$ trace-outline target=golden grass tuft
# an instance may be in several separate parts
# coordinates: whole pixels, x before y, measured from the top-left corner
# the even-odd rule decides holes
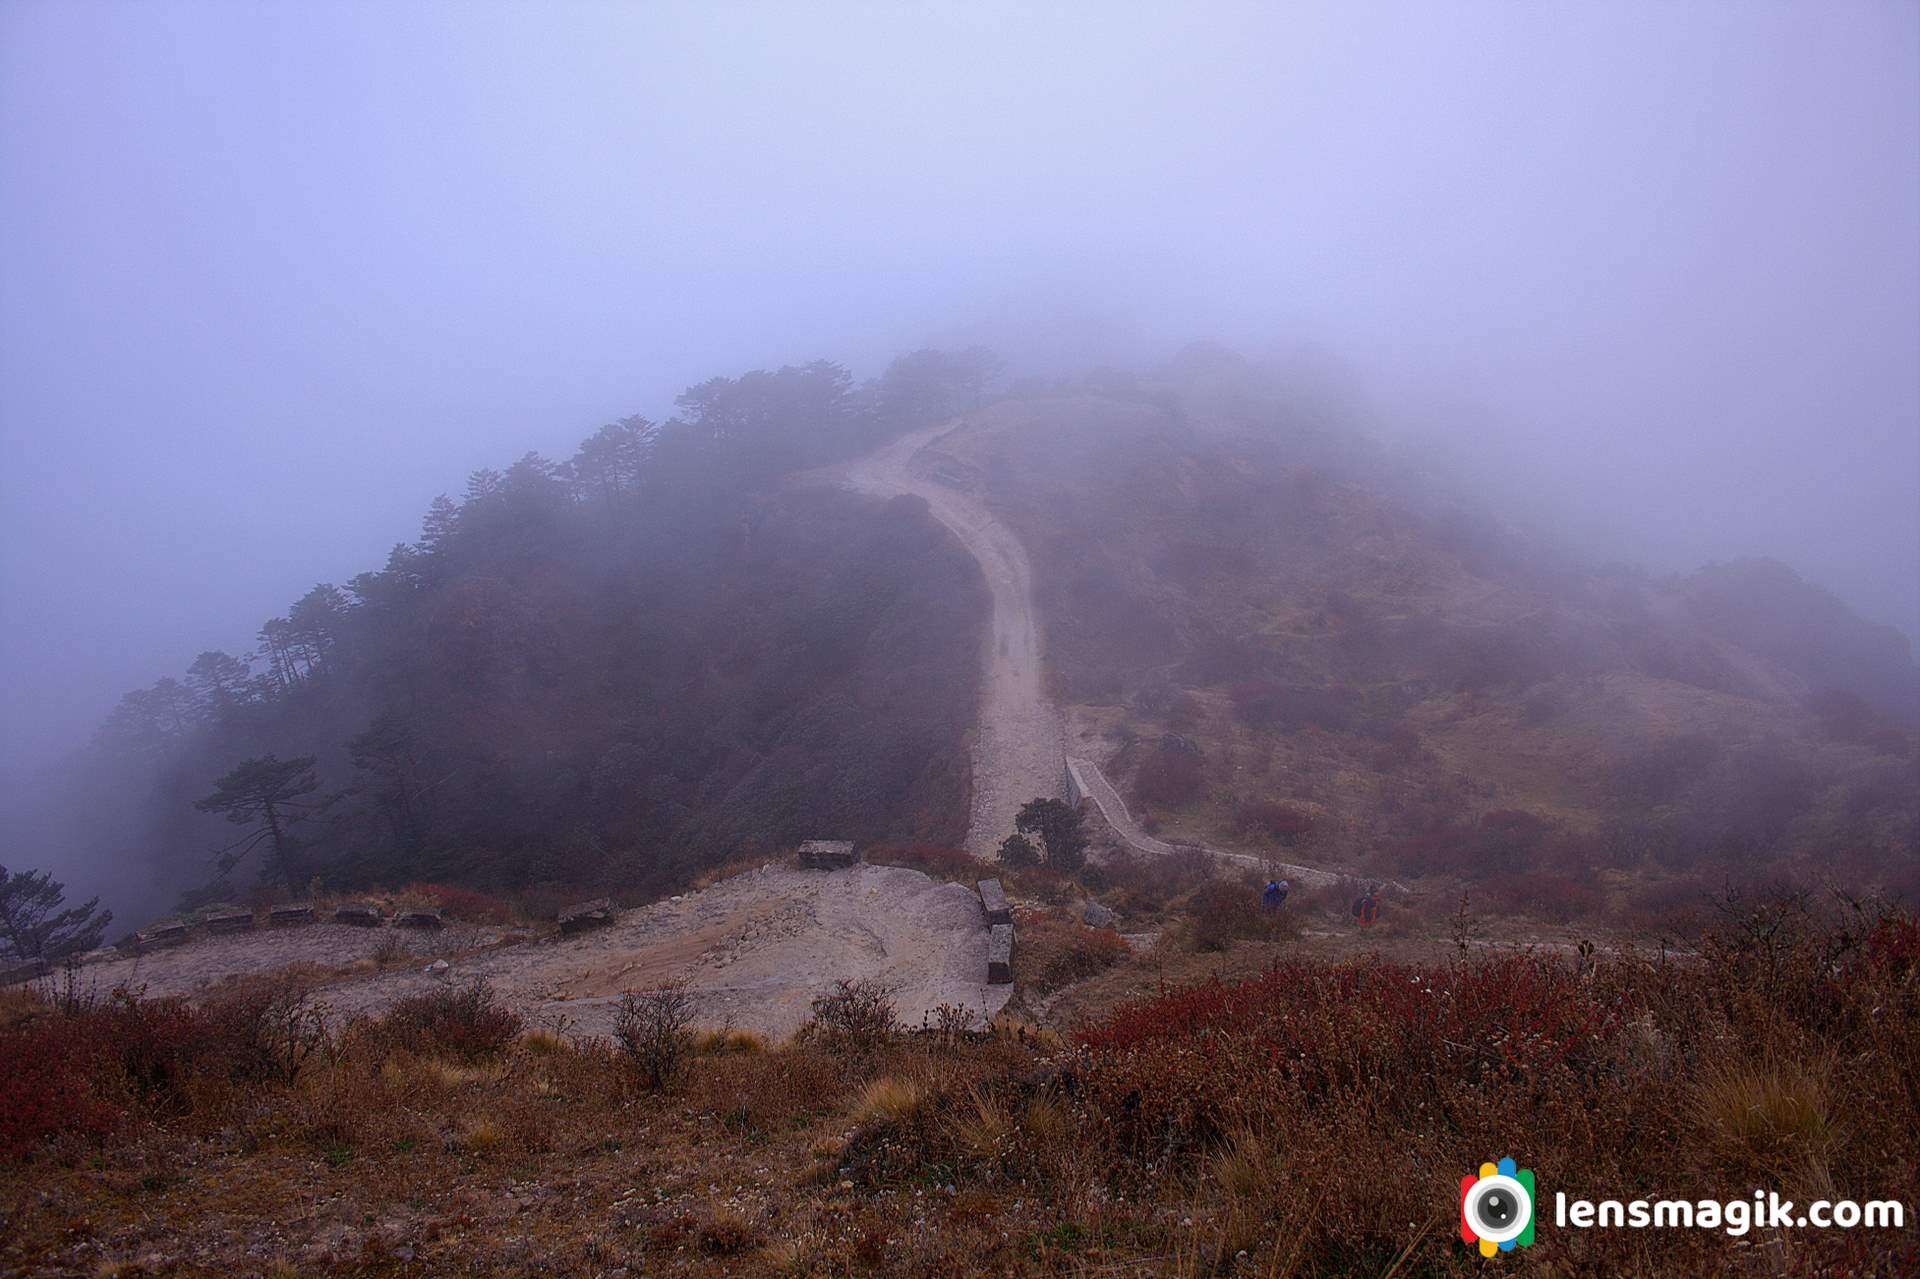
[[[1051,1099],[1036,1096],[1028,1102],[1022,1114],[1021,1127],[1026,1136],[1041,1150],[1056,1149],[1071,1138],[1071,1119],[1064,1107]]]
[[[1211,1174],[1225,1197],[1231,1200],[1245,1200],[1271,1193],[1279,1179],[1281,1170],[1272,1145],[1266,1138],[1251,1128],[1241,1127],[1233,1131],[1211,1162]]]
[[[555,1031],[543,1028],[535,1028],[525,1032],[520,1036],[519,1046],[530,1055],[549,1056],[570,1051],[573,1045],[569,1039]]]
[[[1703,1069],[1694,1088],[1693,1115],[1708,1148],[1720,1162],[1739,1170],[1769,1173],[1777,1177],[1796,1172],[1817,1174],[1840,1142],[1828,1102],[1823,1068],[1817,1063],[1794,1063],[1769,1055],[1763,1058],[1724,1063]]]
[[[1065,1045],[1060,1033],[1052,1029],[1018,1017],[1003,1014],[992,1021],[991,1029],[994,1037],[1019,1043],[1039,1052],[1047,1053],[1057,1051]]]
[[[983,1092],[976,1090],[970,1096],[968,1104],[960,1108],[949,1122],[949,1134],[959,1149],[976,1160],[991,1160],[1003,1154],[1011,1143],[1018,1125],[1013,1114],[1003,1103]]]
[[[468,1121],[462,1131],[461,1144],[475,1153],[485,1154],[497,1149],[505,1142],[504,1130],[490,1118],[482,1116]]]
[[[930,1100],[927,1089],[917,1081],[896,1076],[885,1076],[870,1083],[854,1105],[853,1117],[858,1123],[885,1122],[899,1124],[909,1123],[924,1111]]]
[[[767,1037],[755,1030],[729,1026],[696,1031],[693,1040],[694,1051],[703,1055],[744,1054],[764,1054],[770,1047]]]

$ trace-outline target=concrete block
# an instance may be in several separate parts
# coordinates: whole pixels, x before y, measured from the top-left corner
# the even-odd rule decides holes
[[[235,933],[252,930],[255,924],[253,913],[249,912],[236,912],[206,917],[205,924],[209,932],[217,934]]]
[[[979,881],[977,887],[989,925],[1011,925],[1012,921],[1011,911],[1000,882],[997,878]]]
[[[805,868],[830,869],[848,868],[856,863],[857,859],[852,841],[810,840],[802,843],[798,850],[798,864]]]
[[[573,933],[610,924],[615,914],[612,902],[607,898],[600,898],[570,906],[559,913],[557,920],[563,933]]]
[[[271,926],[279,926],[300,925],[314,922],[313,906],[309,905],[293,905],[275,908],[269,913],[269,922]]]
[[[1014,931],[1011,925],[1002,924],[991,927],[989,934],[987,983],[992,984],[1009,984],[1013,981],[1012,966],[1013,961]]]
[[[343,905],[336,909],[334,917],[336,923],[352,926],[370,928],[383,926],[384,915],[379,907],[371,904]]]
[[[188,929],[184,923],[174,922],[153,927],[140,934],[140,945],[142,949],[157,949],[182,944],[188,939]]]
[[[399,927],[433,930],[444,928],[444,920],[440,912],[423,909],[413,909],[398,911],[394,918],[394,926]]]
[[[42,978],[49,974],[50,966],[45,959],[40,958],[14,964],[6,967],[0,967],[0,987],[11,986]]]

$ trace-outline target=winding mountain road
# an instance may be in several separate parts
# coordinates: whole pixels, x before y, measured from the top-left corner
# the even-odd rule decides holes
[[[1032,572],[1024,549],[1014,534],[956,481],[941,478],[943,460],[951,477],[959,466],[940,452],[936,441],[953,426],[949,423],[910,434],[826,474],[855,491],[886,498],[909,495],[925,499],[931,512],[977,560],[990,591],[993,616],[984,642],[982,699],[972,752],[972,809],[966,843],[969,852],[990,858],[1013,829],[1018,807],[1035,797],[1060,795],[1064,782],[1064,728],[1059,712],[1046,695],[1042,680],[1042,645],[1032,594]]]
[[[969,488],[967,466],[940,449],[939,440],[957,427],[949,423],[909,434],[863,457],[821,474],[854,490],[876,497],[916,496],[926,501],[931,512],[977,560],[991,592],[992,616],[983,655],[983,689],[979,721],[972,750],[973,802],[966,844],[969,852],[990,858],[1009,833],[1020,805],[1035,797],[1060,795],[1071,771],[1074,790],[1092,801],[1116,837],[1137,851],[1150,856],[1172,855],[1177,848],[1142,831],[1094,761],[1066,758],[1064,722],[1043,687],[1041,631],[1033,598],[1031,565],[1019,540]],[[1333,882],[1339,877],[1327,871],[1214,848],[1203,849],[1217,858],[1314,883]]]

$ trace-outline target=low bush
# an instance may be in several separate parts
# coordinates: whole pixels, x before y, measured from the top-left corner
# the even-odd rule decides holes
[[[811,1004],[811,1019],[801,1032],[832,1052],[869,1056],[894,1040],[900,1031],[891,989],[883,983],[871,979],[843,980],[837,981],[831,990],[815,998]]]
[[[1300,846],[1310,840],[1318,826],[1317,819],[1312,812],[1296,805],[1274,801],[1260,801],[1247,804],[1240,809],[1239,818],[1242,829],[1259,832],[1289,848]]]
[[[1211,880],[1194,891],[1185,906],[1191,940],[1196,949],[1203,951],[1224,951],[1236,941],[1272,935],[1283,926],[1283,916],[1260,910],[1260,891],[1249,884],[1234,880]]]
[[[1547,870],[1524,872],[1488,882],[1482,888],[1498,910],[1527,915],[1554,924],[1567,924],[1577,920],[1596,919],[1605,912],[1605,896],[1590,878]]]
[[[1204,790],[1204,757],[1188,739],[1170,733],[1161,739],[1136,771],[1133,783],[1134,794],[1142,801],[1171,808],[1183,807],[1201,797]]]
[[[376,1023],[377,1031],[422,1053],[446,1053],[471,1062],[496,1053],[517,1039],[525,1027],[522,1018],[498,1000],[488,982],[481,978],[468,983],[441,987],[397,1000]]]
[[[998,870],[963,850],[935,844],[892,844],[869,850],[864,857],[870,863],[904,867],[921,871],[935,879],[972,885],[979,880],[997,874]]]
[[[696,1011],[696,1000],[683,980],[640,992],[624,992],[616,1018],[614,1039],[636,1071],[643,1086],[656,1090],[668,1086],[679,1072],[682,1061],[694,1044],[690,1030]]]
[[[1088,927],[1057,911],[1023,911],[1018,916],[1016,930],[1019,951],[1016,961],[1016,973],[1023,986],[1034,993],[1046,993],[1100,973],[1128,957],[1131,952],[1126,942],[1112,929]]]
[[[455,919],[467,922],[499,925],[508,923],[512,917],[512,909],[506,901],[476,889],[464,886],[433,883],[416,883],[408,886],[399,893],[400,898],[429,902]]]

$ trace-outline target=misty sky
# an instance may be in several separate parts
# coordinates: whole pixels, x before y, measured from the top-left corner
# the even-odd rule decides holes
[[[1920,634],[1920,13],[1914,4],[1274,5],[517,5],[10,2],[0,11],[0,764],[17,765],[81,739],[124,689],[179,671],[203,648],[248,649],[257,625],[313,585],[379,566],[435,495],[532,447],[561,457],[601,422],[636,410],[663,416],[680,386],[713,374],[828,355],[871,375],[892,354],[929,342],[986,340],[1029,368],[1151,361],[1202,335],[1260,354],[1306,348],[1340,365],[1386,421],[1439,431],[1540,487],[1595,550],[1677,570],[1742,553],[1778,554],[1873,616]]]

